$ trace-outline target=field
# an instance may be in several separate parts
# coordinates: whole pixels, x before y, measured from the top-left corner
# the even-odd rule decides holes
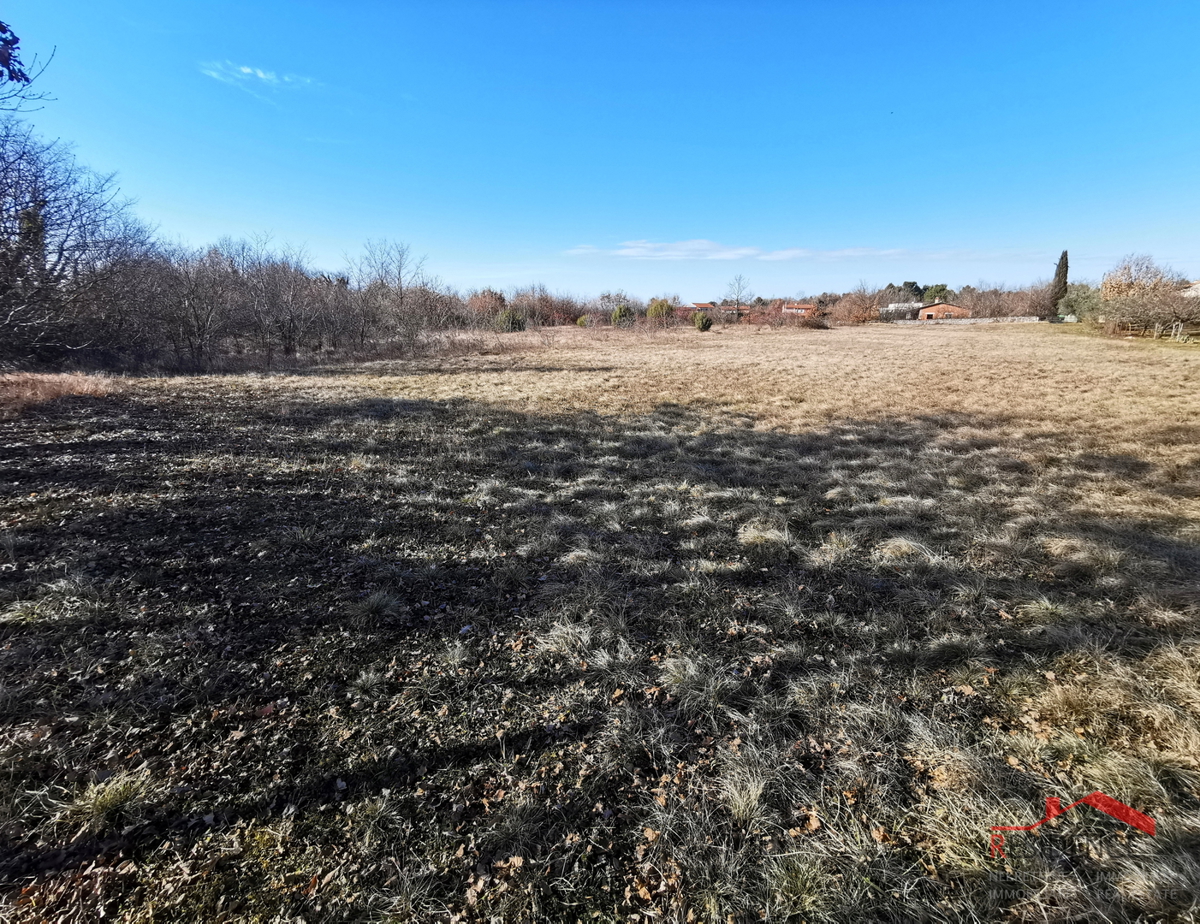
[[[1065,326],[874,327],[829,330],[583,331],[502,336],[484,352],[298,374],[114,380],[88,393],[22,402],[0,426],[0,918],[15,921],[874,921],[1189,921],[1200,915],[1200,351],[1188,346],[1087,336]],[[991,826],[1034,824],[1051,796],[1070,803],[1098,789],[1156,819],[1153,837],[1084,805],[991,851]]]

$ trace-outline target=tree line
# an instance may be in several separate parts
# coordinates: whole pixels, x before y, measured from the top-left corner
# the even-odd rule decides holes
[[[224,240],[200,249],[164,241],[136,216],[110,176],[96,173],[80,164],[65,144],[40,138],[29,124],[8,113],[0,118],[0,364],[178,370],[265,367],[325,354],[352,355],[410,354],[426,350],[457,330],[511,331],[550,325],[614,325],[691,323],[691,316],[675,295],[643,301],[619,290],[584,300],[534,285],[503,292],[491,288],[461,293],[431,276],[406,244],[369,241],[360,255],[336,273],[317,271],[301,251],[266,239]],[[889,303],[911,301],[955,301],[979,317],[1077,312],[1119,328],[1179,336],[1200,318],[1200,300],[1181,295],[1182,277],[1142,257],[1127,258],[1098,289],[1067,285],[1065,252],[1053,283],[1025,288],[921,286],[914,282],[814,296],[817,320],[846,324],[878,320]],[[740,275],[721,302],[752,323],[787,321],[779,309],[784,300],[754,296]]]

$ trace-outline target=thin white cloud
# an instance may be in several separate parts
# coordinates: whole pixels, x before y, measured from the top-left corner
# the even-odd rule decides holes
[[[729,247],[716,242],[702,239],[696,239],[685,241],[666,243],[661,243],[639,240],[623,242],[619,248],[611,251],[612,255],[636,259],[659,260],[735,260],[756,256],[759,252],[757,248],[749,247]]]
[[[834,250],[819,250],[804,248],[791,248],[769,251],[754,246],[728,246],[704,238],[677,242],[654,242],[643,240],[626,241],[614,249],[604,249],[589,245],[582,245],[566,250],[567,255],[585,256],[596,255],[645,260],[732,260],[751,259],[765,261],[813,260],[830,261],[867,257],[885,258],[909,255],[910,251],[901,249],[849,248]]]
[[[810,259],[816,256],[818,252],[807,248],[790,248],[759,254],[758,259],[769,261],[783,261],[803,259]]]
[[[294,74],[283,74],[247,65],[240,65],[227,60],[203,63],[200,67],[201,73],[220,82],[235,86],[261,98],[257,90],[270,90],[297,89],[318,85],[314,79]]]
[[[888,258],[908,256],[914,252],[900,248],[881,249],[877,248],[848,248],[829,250],[815,250],[799,248],[790,248],[762,253],[757,259],[768,261],[806,259],[822,261],[833,261],[860,258]],[[936,256],[931,254],[923,254],[927,257]]]

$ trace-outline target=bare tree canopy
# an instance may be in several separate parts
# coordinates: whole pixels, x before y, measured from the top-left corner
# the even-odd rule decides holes
[[[1101,289],[1103,298],[1108,299],[1132,295],[1144,295],[1154,292],[1167,292],[1176,290],[1186,283],[1186,278],[1169,267],[1160,265],[1148,254],[1131,254],[1122,259],[1103,279]]]
[[[744,275],[739,274],[732,279],[727,288],[725,300],[737,309],[752,300],[754,296],[748,281]]]
[[[1169,267],[1159,265],[1150,255],[1128,255],[1104,277],[1101,287],[1102,309],[1107,323],[1120,329],[1152,334],[1156,338],[1167,333],[1174,339],[1183,338],[1187,326],[1200,321],[1200,306],[1197,299],[1186,297],[1182,291],[1188,279]]]
[[[73,325],[74,311],[102,267],[111,265],[129,248],[148,238],[148,232],[134,220],[125,202],[119,200],[112,176],[97,175],[80,165],[62,143],[41,141],[26,124],[10,116],[0,119],[0,337],[5,352],[39,350],[68,342],[64,332]]]

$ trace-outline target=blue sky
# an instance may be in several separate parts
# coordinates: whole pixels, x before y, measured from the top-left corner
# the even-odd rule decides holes
[[[1022,284],[1050,275],[1060,250],[1069,248],[1075,278],[1097,278],[1127,252],[1149,253],[1194,278],[1200,269],[1200,2],[1059,2],[702,2],[595,0],[383,3],[364,0],[167,3],[144,0],[7,0],[3,17],[21,37],[25,56],[57,50],[41,85],[58,99],[29,117],[43,134],[71,141],[85,164],[117,175],[123,191],[164,235],[191,243],[263,233],[305,248],[316,265],[334,270],[368,238],[406,241],[434,274],[462,288],[533,283],[585,295],[619,287],[641,296],[675,292],[690,301],[718,297],[738,273],[760,294],[792,295],[901,281]]]

